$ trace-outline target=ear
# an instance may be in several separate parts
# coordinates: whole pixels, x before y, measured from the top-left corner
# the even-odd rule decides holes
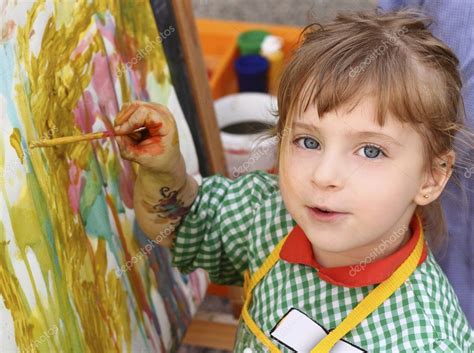
[[[434,162],[432,169],[425,173],[424,181],[414,200],[417,205],[424,206],[432,202],[437,199],[445,187],[451,175],[455,161],[455,152],[451,150],[440,157],[437,157]]]

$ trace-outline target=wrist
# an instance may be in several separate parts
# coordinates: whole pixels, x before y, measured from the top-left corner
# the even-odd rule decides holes
[[[157,184],[165,184],[170,187],[179,188],[186,180],[186,167],[183,156],[180,154],[176,162],[172,164],[169,170],[163,171],[159,171],[140,165],[138,173],[138,177],[146,183]]]

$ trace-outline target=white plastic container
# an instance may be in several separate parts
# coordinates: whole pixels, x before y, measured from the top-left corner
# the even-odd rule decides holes
[[[230,133],[222,131],[222,128],[235,124],[249,122],[258,122],[273,125],[277,123],[277,118],[272,113],[276,112],[277,108],[277,104],[276,97],[263,93],[255,93],[245,92],[232,95],[226,96],[215,101],[214,105],[217,117],[218,125],[221,130],[220,134],[224,149],[228,172],[231,178],[235,178],[243,174],[256,170],[263,170],[269,172],[274,172],[276,157],[277,139],[262,139],[263,132],[246,134],[240,133]]]

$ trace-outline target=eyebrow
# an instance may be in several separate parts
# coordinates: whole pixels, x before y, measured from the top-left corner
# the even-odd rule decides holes
[[[354,135],[360,138],[368,138],[373,137],[382,139],[387,141],[388,142],[401,146],[402,145],[398,142],[392,137],[388,135],[381,133],[373,131],[357,131],[353,133],[349,133],[346,135]],[[304,128],[310,130],[314,130],[318,132],[321,130],[316,126],[312,124],[309,124],[301,122],[294,122],[292,127],[299,127]]]

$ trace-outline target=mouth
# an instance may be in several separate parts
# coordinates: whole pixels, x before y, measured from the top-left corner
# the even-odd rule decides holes
[[[350,213],[339,211],[333,210],[327,207],[323,206],[319,207],[320,206],[306,206],[309,211],[312,217],[319,221],[329,222],[338,220],[349,214]]]
[[[325,205],[320,205],[314,204],[316,205],[308,206],[309,208],[318,210],[323,212],[332,213],[348,213],[341,210],[329,207]]]

